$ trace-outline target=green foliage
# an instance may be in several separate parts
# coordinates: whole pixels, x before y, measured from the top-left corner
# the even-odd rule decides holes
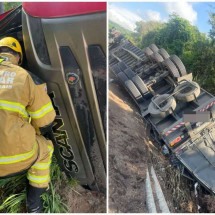
[[[2,202],[0,205],[0,212],[9,213],[21,213],[25,212],[26,192],[26,176],[25,174],[17,176],[0,180],[0,202]],[[66,205],[63,201],[60,195],[61,194],[56,193],[60,190],[61,181],[63,180],[63,175],[58,165],[55,157],[53,157],[53,159],[51,167],[51,178],[52,180],[50,184],[50,188],[47,192],[42,195],[42,197],[44,201],[44,212],[47,213],[64,213],[68,212],[68,209]],[[74,186],[74,179],[72,184],[71,184],[64,179],[64,182],[66,182],[68,186]]]
[[[155,29],[149,32],[144,36],[142,38],[142,47],[145,47],[152,43],[154,43],[165,48],[166,50],[172,54],[174,53],[180,57],[182,56],[184,51],[189,51],[191,48],[193,43],[205,37],[204,35],[200,33],[198,29],[194,26],[193,26],[186,20],[174,14],[172,15],[171,15],[169,20],[166,24],[161,25]]]
[[[136,27],[135,31],[139,34],[142,34],[140,35],[145,36],[147,33],[156,29],[160,29],[164,24],[160,22],[156,21],[150,21],[146,22],[142,21],[140,21],[136,23]]]
[[[210,23],[212,28],[211,29],[209,33],[210,38],[214,41],[212,42],[215,42],[215,11],[213,14],[212,12],[208,15],[210,16],[209,23]]]
[[[21,5],[23,3],[21,2],[4,2],[4,10],[5,12],[9,10],[17,7]]]
[[[23,205],[23,204],[25,201],[26,197],[26,194],[23,190],[21,193],[17,194],[10,195],[2,204],[1,206],[0,204],[0,211],[5,210],[9,213],[18,213],[22,210],[19,209],[22,209]]]
[[[135,39],[137,45],[141,47],[142,46],[144,46],[144,44],[143,44],[145,40],[149,42],[150,41],[154,41],[157,34],[154,32],[156,32],[164,26],[164,23],[159,22],[155,21],[151,21],[145,22],[141,21],[136,23],[136,27],[134,35]],[[144,41],[143,39],[144,37]]]
[[[44,203],[43,205],[44,209],[44,213],[67,213],[68,211],[67,205],[63,202],[59,194],[56,193],[56,191],[53,186],[54,186],[51,182],[50,184],[50,191],[43,194],[42,197]]]
[[[192,62],[190,66],[190,68],[194,75],[195,80],[200,83],[202,87],[214,94],[215,92],[215,57],[214,59],[215,53],[215,46],[211,41],[207,39],[208,40],[199,41],[193,44],[192,57]]]
[[[1,200],[2,202],[3,200],[2,198],[11,194],[11,193],[20,192],[24,189],[25,189],[25,185],[26,179],[25,175],[19,175],[14,177],[3,179],[0,180],[0,188],[2,188],[1,193],[2,191]]]
[[[53,182],[60,182],[62,178],[62,172],[58,164],[57,165],[57,160],[55,156],[53,156],[52,160],[51,169],[50,167],[50,172],[51,178]]]
[[[71,178],[68,183],[69,183],[70,187],[75,187],[79,185],[79,181],[77,179],[73,178]]]

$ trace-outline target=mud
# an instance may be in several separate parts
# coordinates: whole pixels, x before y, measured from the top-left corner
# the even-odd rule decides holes
[[[91,191],[83,188],[83,187],[79,185],[75,186],[69,186],[64,184],[66,183],[62,183],[59,190],[59,193],[64,201],[68,208],[68,213],[106,213],[106,195],[100,192],[95,191]]]

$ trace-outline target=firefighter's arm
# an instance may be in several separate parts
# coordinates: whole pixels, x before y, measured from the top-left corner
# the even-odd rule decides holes
[[[31,123],[35,129],[38,135],[42,133],[43,136],[44,131],[50,130],[51,129],[51,125],[54,120],[56,115],[50,99],[47,93],[46,88],[46,84],[42,84],[38,85],[35,84],[30,76],[28,76],[29,96],[29,102],[27,108],[26,108],[31,118]]]

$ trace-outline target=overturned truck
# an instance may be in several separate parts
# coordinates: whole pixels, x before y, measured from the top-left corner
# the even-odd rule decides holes
[[[210,192],[215,193],[215,101],[215,97],[211,94],[199,86],[199,84],[193,81],[192,73],[187,73],[186,69],[180,58],[175,55],[170,56],[166,50],[162,48],[159,49],[154,43],[143,50],[136,47],[130,42],[126,40],[122,40],[122,42],[110,49],[110,53],[109,60],[110,70],[129,94],[138,107],[143,118],[147,121],[150,126],[150,132],[152,136],[159,144],[163,152],[176,160],[180,165],[180,169],[182,174],[192,180],[199,183]]]

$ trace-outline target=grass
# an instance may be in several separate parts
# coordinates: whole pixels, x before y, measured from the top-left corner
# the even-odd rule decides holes
[[[64,203],[63,203],[61,198],[59,194],[56,193],[56,191],[51,182],[50,187],[50,192],[47,192],[42,195],[42,198],[44,202],[44,213],[67,213],[68,211],[67,205]]]
[[[0,180],[0,212],[7,213],[22,213],[26,212],[25,201],[26,203],[26,175],[19,175],[21,176],[16,176],[11,178],[3,179]],[[42,196],[44,207],[44,213],[64,213],[68,212],[68,210],[67,206],[63,201],[61,197],[57,192],[59,189],[59,187],[63,178],[63,175],[59,167],[55,158],[53,156],[53,161],[51,167],[51,178],[52,180],[49,187],[49,190],[45,193]],[[70,181],[68,182],[68,186],[74,186],[78,182],[75,180]]]
[[[71,187],[75,187],[79,185],[79,181],[76,179],[72,178],[70,179],[69,179],[68,183],[70,186]]]
[[[23,204],[25,201],[26,197],[26,193],[24,191],[18,194],[15,194],[11,195],[2,203],[0,207],[0,211],[4,210],[8,213],[19,213],[22,208],[23,210]]]

